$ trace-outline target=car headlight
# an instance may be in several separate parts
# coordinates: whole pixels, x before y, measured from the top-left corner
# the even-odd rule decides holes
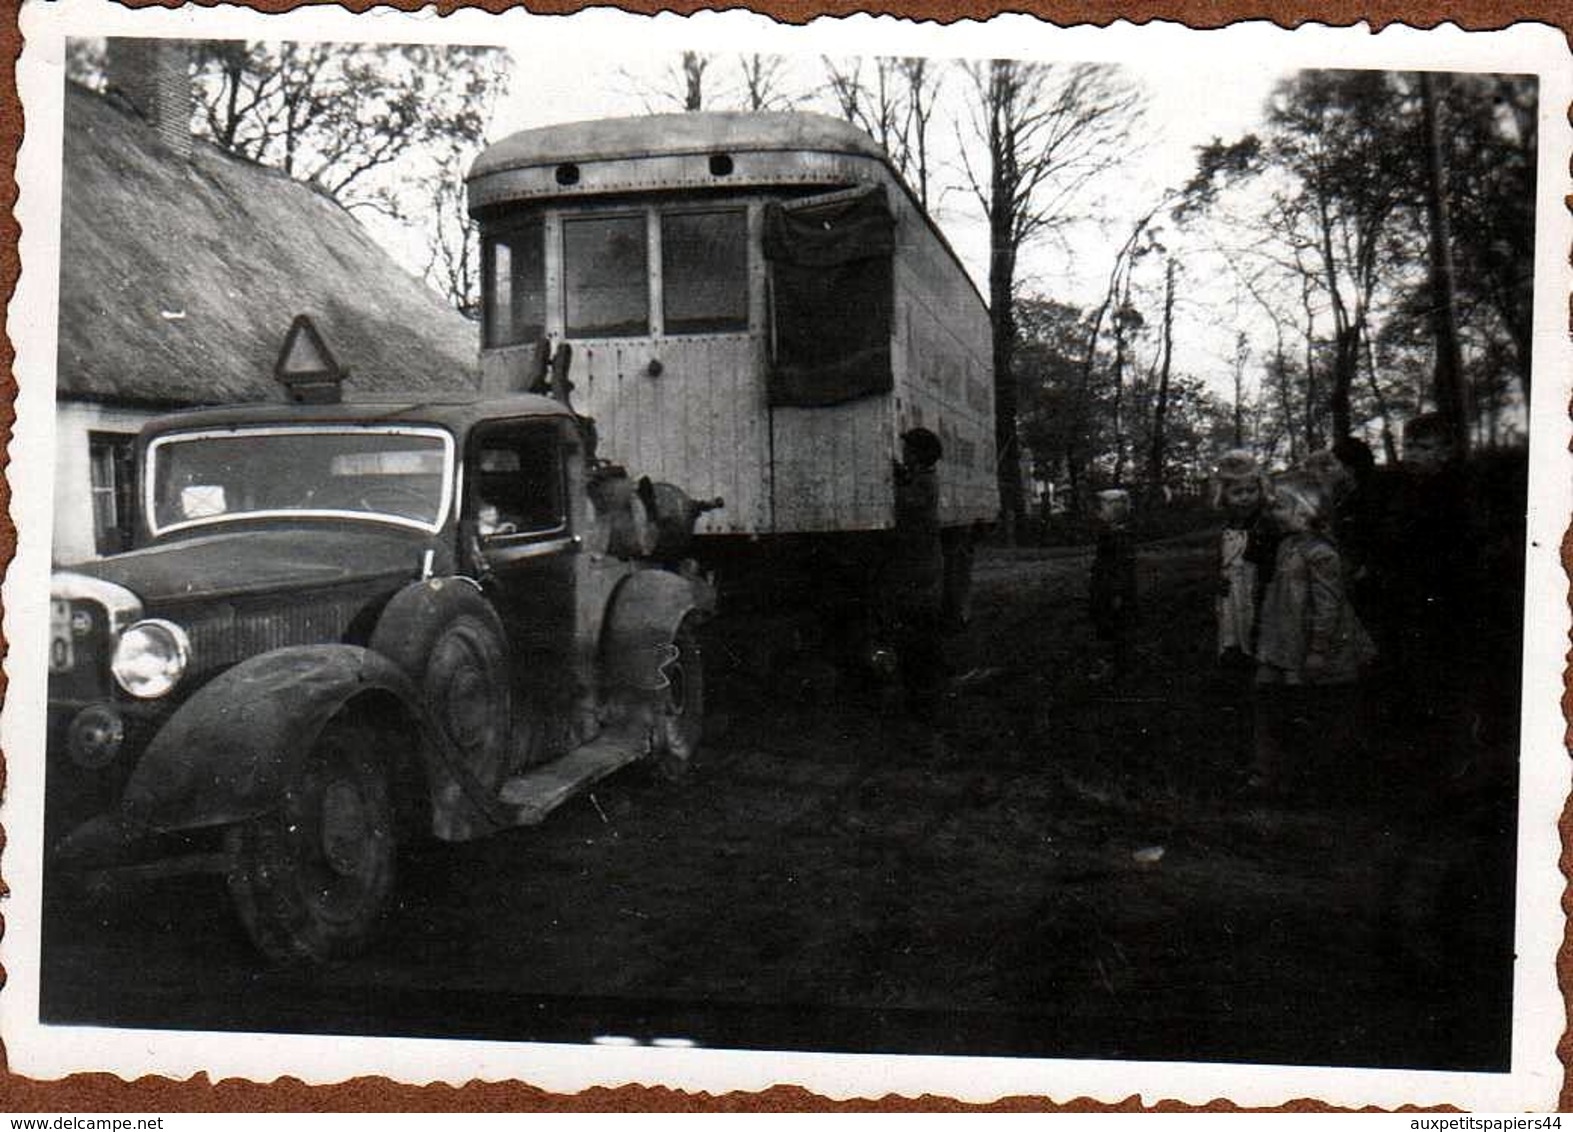
[[[178,625],[164,620],[153,619],[136,622],[120,636],[111,663],[111,671],[118,685],[132,696],[142,699],[158,698],[168,693],[181,680],[188,662],[190,649],[188,636]]]

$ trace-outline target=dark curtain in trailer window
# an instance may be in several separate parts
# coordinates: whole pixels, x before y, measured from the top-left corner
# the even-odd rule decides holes
[[[637,336],[649,334],[648,248],[644,215],[566,219],[563,224],[565,302],[567,333],[571,338]]]
[[[669,334],[681,334],[747,331],[748,325],[747,213],[740,209],[710,212],[670,214],[661,217],[664,330]]]
[[[768,394],[772,406],[817,406],[834,404],[891,390],[893,386],[890,351],[893,314],[893,263],[895,224],[882,186],[768,207],[765,219],[764,248],[771,269],[774,347]]]

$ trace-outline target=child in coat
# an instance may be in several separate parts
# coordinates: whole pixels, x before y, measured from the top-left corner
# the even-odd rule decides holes
[[[1340,763],[1351,754],[1350,722],[1356,719],[1355,689],[1363,668],[1375,655],[1375,647],[1346,596],[1343,561],[1330,532],[1333,505],[1321,483],[1311,474],[1291,471],[1273,479],[1269,514],[1281,532],[1273,576],[1263,596],[1257,631],[1256,763],[1253,787],[1268,794],[1298,793],[1307,778],[1325,786],[1342,777]]]
[[[940,438],[928,428],[915,427],[901,434],[902,458],[893,468],[895,487],[895,525],[893,550],[884,574],[886,614],[892,632],[911,713],[921,721],[931,722],[936,718],[945,681],[945,667],[940,620],[944,568],[939,520],[939,493],[936,468],[944,453]]]
[[[1266,478],[1256,457],[1244,449],[1226,453],[1215,468],[1212,485],[1212,504],[1223,511],[1224,521],[1220,536],[1218,561],[1219,586],[1215,604],[1218,660],[1226,671],[1243,673],[1243,679],[1249,679],[1251,660],[1254,656],[1257,610],[1265,585],[1272,575],[1277,534],[1266,516]]]

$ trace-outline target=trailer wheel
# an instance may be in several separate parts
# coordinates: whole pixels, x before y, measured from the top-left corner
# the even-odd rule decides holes
[[[328,725],[275,810],[230,828],[227,839],[230,856],[229,889],[241,921],[257,949],[280,963],[325,963],[358,953],[372,940],[383,922],[394,886],[396,847],[393,806],[386,776],[375,755],[377,736],[371,729],[340,720]]]
[[[685,774],[702,740],[704,721],[704,670],[702,650],[691,618],[684,618],[674,635],[672,659],[661,670],[667,682],[656,707],[652,751],[655,767],[665,778],[676,780]]]

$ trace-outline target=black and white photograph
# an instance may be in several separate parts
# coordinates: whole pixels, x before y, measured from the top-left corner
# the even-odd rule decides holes
[[[18,392],[8,471],[18,550],[6,578],[4,1045],[16,1073],[517,1081],[561,1092],[631,1082],[693,1091],[798,1084],[824,1097],[1078,1098],[1552,1110],[1562,1087],[1558,830],[1570,770],[1560,705],[1569,607],[1559,550],[1569,518],[1569,50],[1556,29],[1060,28],[1024,16],[950,27],[864,17],[792,27],[752,15],[290,13],[23,3],[20,284],[9,314]]]

